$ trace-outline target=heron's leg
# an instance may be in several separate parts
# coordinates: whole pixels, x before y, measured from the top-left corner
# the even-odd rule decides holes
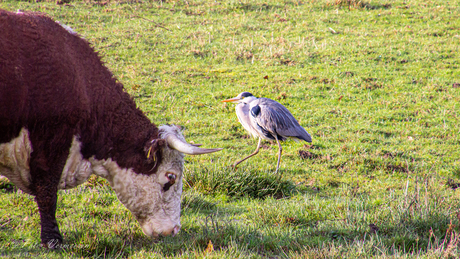
[[[279,168],[280,162],[282,151],[282,147],[279,140],[275,134],[275,137],[279,147],[278,157],[277,166],[275,173],[275,174],[277,173]]]
[[[256,150],[253,153],[239,161],[238,161],[233,164],[233,168],[236,169],[237,165],[249,158],[257,154],[258,153],[260,148],[261,142],[262,139],[260,137],[258,143]]]

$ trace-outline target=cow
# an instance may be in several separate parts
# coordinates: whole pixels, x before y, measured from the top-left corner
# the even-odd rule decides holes
[[[93,174],[107,179],[118,198],[132,213],[147,236],[176,235],[180,229],[180,200],[182,189],[184,154],[194,155],[215,152],[222,149],[205,149],[186,142],[178,126],[170,125],[156,126],[136,105],[123,86],[103,64],[98,54],[86,40],[68,27],[64,26],[41,13],[25,12],[11,12],[0,9],[0,174],[6,177],[24,192],[34,196],[39,211],[41,228],[41,244],[48,247],[63,243],[55,216],[58,190],[73,188],[83,183]]]

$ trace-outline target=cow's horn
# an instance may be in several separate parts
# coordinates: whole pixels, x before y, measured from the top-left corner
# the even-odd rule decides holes
[[[172,134],[168,134],[166,137],[166,141],[167,141],[169,147],[174,149],[180,152],[191,155],[197,155],[210,153],[215,152],[222,150],[222,148],[207,149],[198,147],[183,141],[176,136]]]

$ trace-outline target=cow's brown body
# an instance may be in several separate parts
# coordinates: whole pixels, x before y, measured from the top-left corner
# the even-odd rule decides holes
[[[80,172],[95,173],[117,183],[123,183],[110,174],[111,170],[124,172],[123,178],[130,172],[133,178],[137,174],[155,177],[151,189],[166,179],[160,177],[172,177],[166,166],[167,176],[155,176],[162,163],[162,154],[167,146],[164,139],[159,138],[159,129],[136,107],[135,103],[100,60],[97,54],[84,39],[44,15],[37,13],[16,13],[0,10],[0,147],[30,141],[29,155],[26,148],[24,152],[27,162],[22,171],[27,171],[27,163],[30,175],[26,176],[22,189],[34,196],[39,208],[42,229],[41,236],[43,244],[62,240],[55,217],[57,192],[64,166],[68,166],[70,157],[78,158],[76,163],[78,170],[69,171],[76,174]],[[171,156],[178,161],[175,174],[176,182],[181,180],[183,156],[168,150]],[[131,194],[142,191],[142,187],[122,186],[124,190],[129,187]],[[10,170],[10,179],[15,167],[5,162],[2,170]],[[137,217],[140,222],[149,217],[139,212]],[[152,236],[156,230],[150,227],[143,231]],[[72,145],[76,151],[73,156],[68,155]],[[179,223],[175,223],[174,234],[178,231]],[[13,142],[21,135],[23,140]],[[167,194],[160,193],[155,196],[162,197]],[[121,202],[123,194],[117,193]],[[127,203],[133,203],[130,199]]]
[[[45,168],[49,166],[45,158],[62,151],[55,148],[69,149],[73,135],[77,135],[83,144],[82,153],[87,158],[94,155],[99,159],[111,157],[122,167],[133,167],[139,172],[143,172],[144,161],[143,146],[149,140],[158,138],[158,130],[140,110],[136,108],[135,103],[100,60],[98,56],[84,39],[75,34],[69,33],[61,26],[42,14],[31,15],[25,14],[20,15],[0,10],[0,143],[7,142],[18,135],[22,127],[26,127],[29,131],[34,149],[50,153],[42,155],[40,161],[36,161],[39,168]],[[132,150],[132,154],[124,154],[124,150]],[[51,151],[46,148],[52,145]]]

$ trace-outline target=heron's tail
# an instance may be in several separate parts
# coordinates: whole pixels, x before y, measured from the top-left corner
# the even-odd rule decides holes
[[[296,136],[295,137],[301,140],[303,140],[307,142],[311,143],[312,141],[311,135],[302,127],[299,127],[297,131],[300,134]]]

